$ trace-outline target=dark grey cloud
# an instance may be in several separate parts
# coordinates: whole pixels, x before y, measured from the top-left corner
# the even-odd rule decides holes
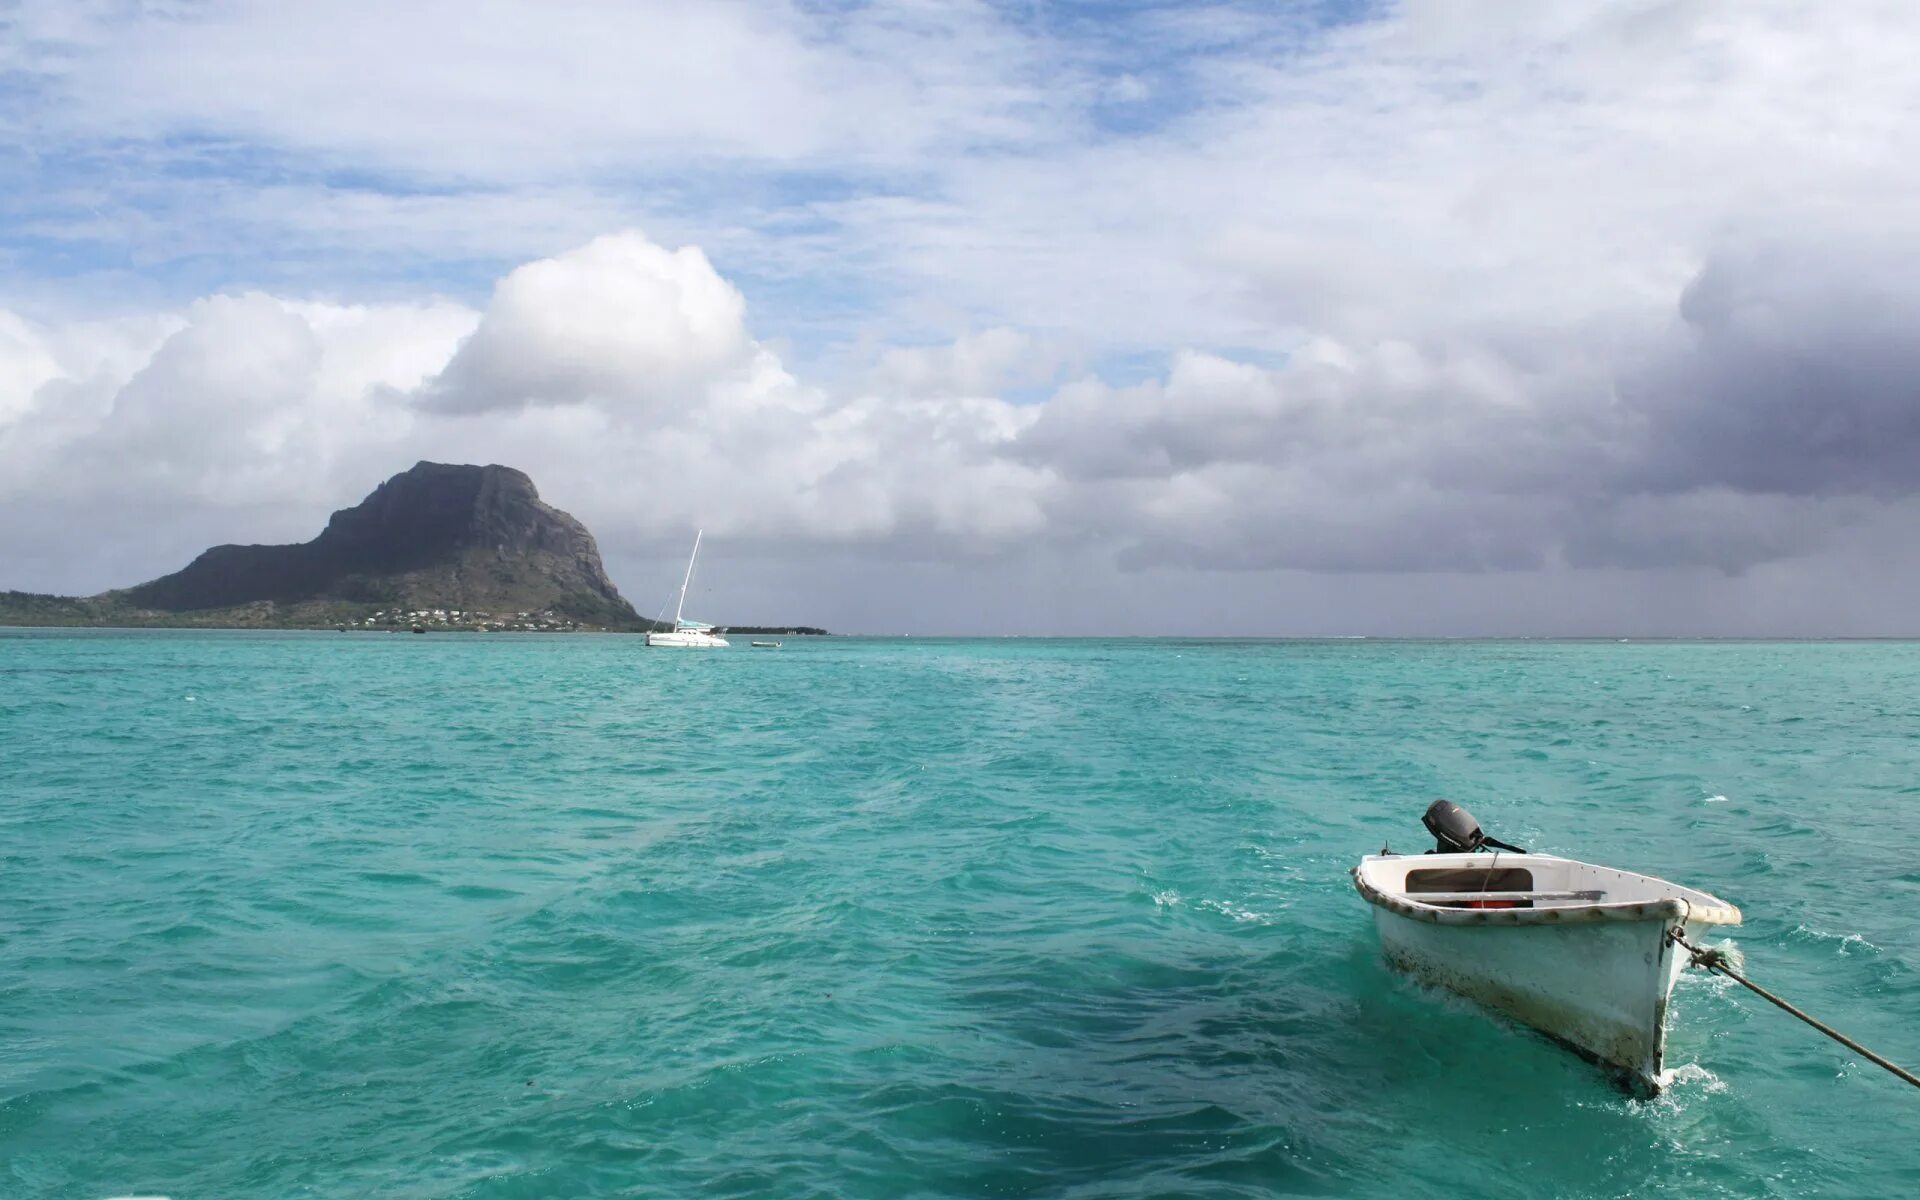
[[[1623,372],[1621,399],[1643,425],[1640,459],[1623,474],[1651,491],[1669,492],[1714,485],[1752,494],[1906,496],[1920,484],[1920,252],[1896,238],[1864,244],[1855,236],[1835,244],[1775,243],[1717,252],[1679,299],[1681,324],[1668,348],[1644,367]]]
[[[1624,339],[1611,330],[1565,328],[1517,346],[1510,337],[1435,342],[1307,343],[1289,362],[1271,369],[1196,355],[1180,360],[1166,379],[1117,390],[1089,381],[1052,398],[1009,452],[1071,481],[1053,500],[1061,524],[1097,529],[1124,544],[1119,561],[1139,569],[1158,563],[1246,570],[1380,571],[1523,570],[1548,565],[1663,568],[1699,565],[1727,573],[1812,552],[1870,515],[1873,503],[1905,499],[1920,489],[1920,276],[1920,259],[1871,242],[1871,250],[1774,240],[1720,248],[1669,301],[1666,316]]]

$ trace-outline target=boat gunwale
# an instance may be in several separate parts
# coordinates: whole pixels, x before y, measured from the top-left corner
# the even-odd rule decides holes
[[[1366,877],[1364,869],[1366,862],[1383,857],[1412,857],[1416,856],[1369,856],[1350,871],[1357,890],[1369,903],[1409,919],[1449,926],[1527,926],[1577,924],[1607,921],[1678,921],[1690,925],[1739,925],[1742,919],[1738,908],[1715,897],[1706,905],[1680,896],[1654,900],[1558,905],[1542,908],[1462,909],[1427,904],[1381,888]],[[1531,858],[1549,858],[1624,874],[1638,874],[1548,855],[1527,855]],[[1658,877],[1639,875],[1644,879],[1675,888],[1681,887]],[[1513,865],[1514,856],[1500,856]]]

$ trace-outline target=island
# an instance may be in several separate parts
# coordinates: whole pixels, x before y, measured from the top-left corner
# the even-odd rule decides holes
[[[314,540],[292,545],[220,545],[207,550],[177,572],[135,586],[81,598],[0,590],[0,625],[512,632],[644,631],[665,627],[638,614],[606,575],[593,535],[575,518],[541,500],[531,478],[513,467],[422,462],[382,483],[358,505],[337,511]],[[813,626],[779,626],[779,633],[825,634]],[[773,632],[775,627],[740,627],[737,632]]]

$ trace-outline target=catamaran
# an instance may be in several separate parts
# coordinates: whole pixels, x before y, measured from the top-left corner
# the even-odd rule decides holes
[[[646,646],[653,647],[697,648],[725,648],[729,646],[728,641],[715,632],[713,625],[684,619],[683,614],[685,599],[693,572],[703,531],[697,531],[695,541],[676,607],[674,624],[671,630],[649,632],[646,636]]]

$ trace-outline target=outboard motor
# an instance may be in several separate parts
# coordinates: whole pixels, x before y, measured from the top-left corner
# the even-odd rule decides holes
[[[1523,849],[1485,835],[1476,821],[1464,808],[1450,801],[1442,799],[1433,802],[1422,817],[1423,824],[1436,841],[1436,849],[1430,853],[1470,853],[1489,848],[1517,853],[1527,853]]]

